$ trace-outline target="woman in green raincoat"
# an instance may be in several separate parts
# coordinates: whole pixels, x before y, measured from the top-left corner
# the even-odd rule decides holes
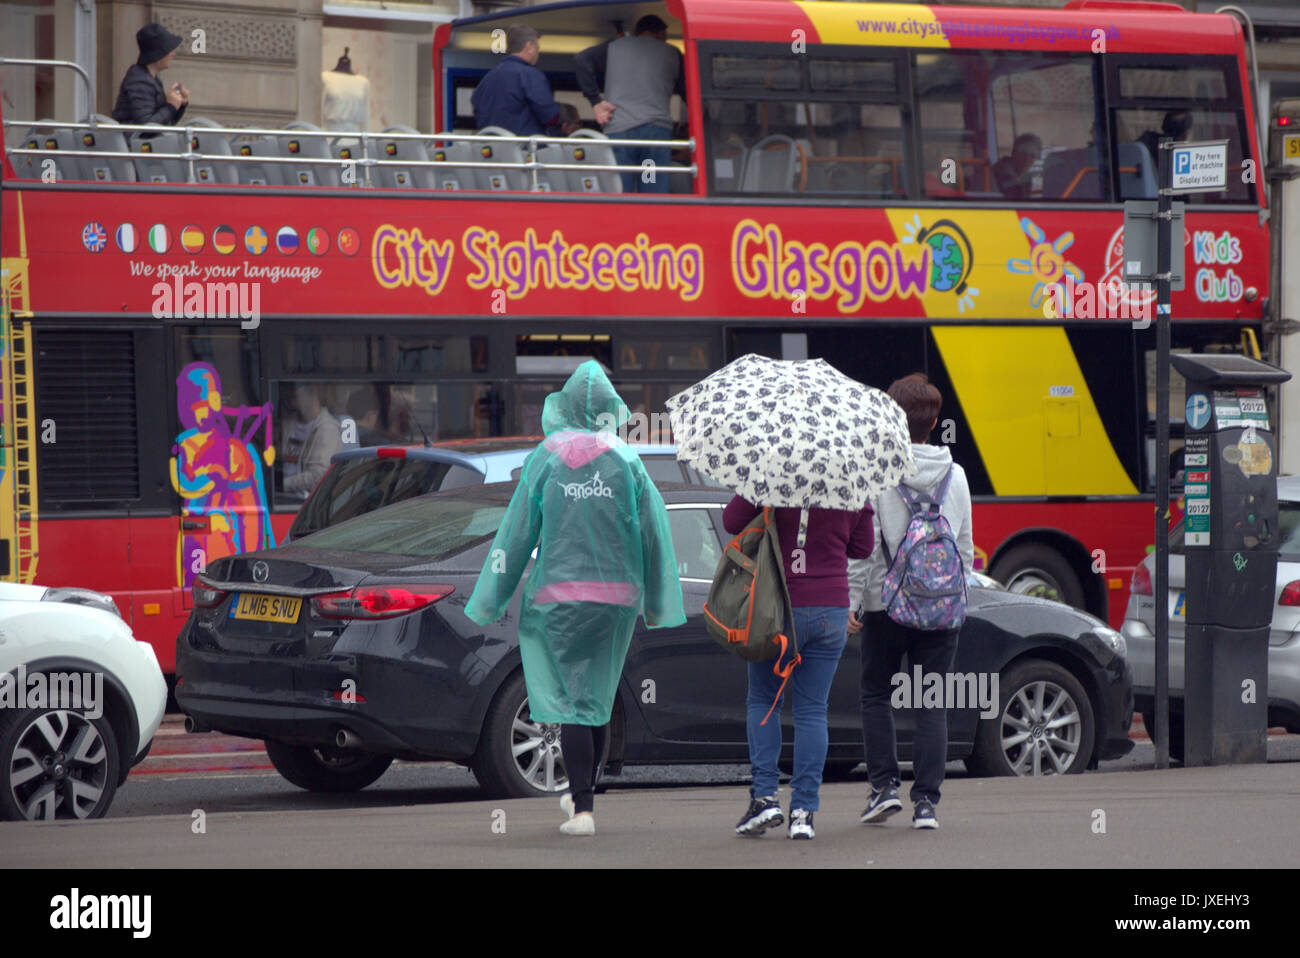
[[[578,367],[561,390],[547,397],[541,419],[545,440],[527,457],[515,492],[465,611],[471,620],[484,625],[501,618],[536,546],[537,558],[524,589],[518,637],[532,721],[561,724],[561,748],[571,787],[560,803],[572,818],[560,827],[567,834],[594,834],[594,784],[619,681],[638,613],[650,628],[681,626],[686,620],[666,509],[638,454],[613,432],[631,416],[598,363],[589,360]]]

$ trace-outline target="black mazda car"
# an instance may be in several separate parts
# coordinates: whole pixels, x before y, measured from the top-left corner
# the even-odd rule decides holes
[[[195,607],[178,640],[176,696],[191,728],[263,739],[274,766],[293,784],[319,791],[353,791],[374,782],[394,759],[455,761],[469,766],[490,796],[528,796],[564,790],[566,784],[557,728],[531,721],[517,640],[519,591],[503,620],[484,628],[467,619],[463,611],[514,488],[509,482],[432,493],[374,511],[273,549],[213,561],[195,588]],[[1030,775],[1078,772],[1129,752],[1133,697],[1124,639],[1101,621],[1062,604],[1010,593],[984,579],[970,591],[968,616],[960,636],[954,674],[969,678],[967,707],[949,709],[949,759],[963,759],[974,774]],[[746,666],[707,635],[700,613],[727,537],[720,522],[729,493],[692,485],[662,483],[689,618],[681,628],[638,630],[633,637],[612,719],[607,769],[613,775],[625,764],[746,762]],[[857,765],[864,754],[859,709],[857,640],[851,640],[830,695],[828,777]],[[908,760],[919,690],[896,709],[900,759]],[[786,759],[793,731],[786,709]]]

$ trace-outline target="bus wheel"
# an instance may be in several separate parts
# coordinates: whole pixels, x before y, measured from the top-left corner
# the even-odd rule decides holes
[[[1035,543],[1015,546],[997,560],[991,571],[992,577],[1003,583],[1009,591],[1058,601],[1080,609],[1087,608],[1083,588],[1076,573],[1067,560],[1053,548]]]

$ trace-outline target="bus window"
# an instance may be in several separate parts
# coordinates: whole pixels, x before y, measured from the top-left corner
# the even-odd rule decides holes
[[[706,135],[709,146],[711,182],[714,193],[823,194],[893,197],[906,195],[898,60],[886,57],[871,59],[813,48],[806,57],[792,58],[786,52],[765,57],[757,44],[750,53],[731,49],[713,53],[706,44],[702,57]]]
[[[1163,135],[1179,141],[1227,140],[1228,161],[1227,190],[1193,194],[1187,201],[1198,203],[1242,203],[1254,200],[1253,189],[1244,176],[1245,117],[1237,80],[1236,63],[1232,58],[1196,57],[1117,57],[1112,64],[1111,101],[1119,194],[1120,199],[1155,199],[1158,179],[1158,144]]]
[[[930,197],[988,200],[1038,200],[1097,201],[1104,198],[1102,169],[1095,134],[1098,113],[1092,60],[1085,54],[1043,54],[988,52],[917,54],[915,76],[924,163],[923,192]]]

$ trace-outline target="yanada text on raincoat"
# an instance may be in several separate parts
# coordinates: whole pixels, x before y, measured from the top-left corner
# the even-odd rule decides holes
[[[560,391],[547,396],[541,421],[546,438],[526,459],[520,480],[465,611],[469,618],[482,626],[501,618],[536,545],[539,554],[523,591],[519,638],[532,721],[598,726],[608,723],[638,612],[651,628],[680,626],[685,622],[681,589],[665,506],[638,455],[611,430],[628,420],[629,412],[598,364],[590,360],[579,367]]]

